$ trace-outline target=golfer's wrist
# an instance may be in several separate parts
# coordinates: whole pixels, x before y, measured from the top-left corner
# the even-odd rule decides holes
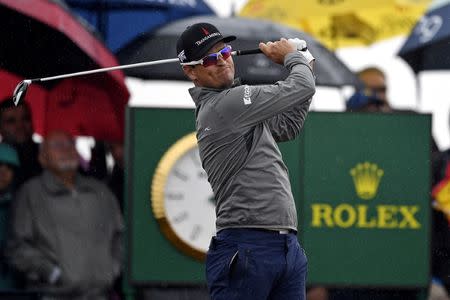
[[[295,65],[299,64],[303,64],[309,66],[309,64],[307,60],[299,51],[294,51],[296,52],[292,52],[285,55],[284,60],[284,65],[290,72]]]

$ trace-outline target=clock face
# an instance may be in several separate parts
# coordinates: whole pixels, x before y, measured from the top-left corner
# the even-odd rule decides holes
[[[213,192],[207,179],[206,172],[202,169],[195,133],[191,133],[181,138],[168,149],[159,162],[154,174],[151,186],[151,202],[154,215],[158,222],[162,233],[179,249],[185,253],[199,260],[204,260],[211,238],[215,233],[215,202]]]
[[[207,251],[211,237],[215,232],[215,205],[214,196],[206,174],[201,165],[199,154],[198,147],[194,147],[183,154],[175,163],[169,172],[164,190],[164,199],[165,211],[168,222],[177,236],[191,246],[203,252]]]

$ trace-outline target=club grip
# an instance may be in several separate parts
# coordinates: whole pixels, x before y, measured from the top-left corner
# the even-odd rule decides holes
[[[259,48],[258,49],[242,50],[236,50],[235,53],[236,56],[244,55],[257,54],[263,53]],[[304,48],[299,51],[306,51],[307,49],[307,47]]]
[[[238,56],[242,55],[259,54],[263,52],[258,48],[258,49],[242,50],[236,50],[236,55]]]

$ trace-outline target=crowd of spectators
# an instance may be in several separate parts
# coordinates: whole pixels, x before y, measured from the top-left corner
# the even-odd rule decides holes
[[[94,158],[88,170],[82,168],[74,137],[68,133],[60,130],[54,130],[47,133],[39,144],[32,139],[34,133],[31,112],[26,102],[22,102],[16,107],[10,98],[0,102],[0,206],[0,234],[1,250],[0,299],[16,296],[22,291],[32,299],[55,300],[100,300],[121,299],[121,290],[117,280],[121,274],[123,262],[123,243],[124,225],[122,213],[123,173],[123,152],[119,143],[108,143],[115,160],[113,172],[106,171],[100,176],[94,177],[99,166]]]

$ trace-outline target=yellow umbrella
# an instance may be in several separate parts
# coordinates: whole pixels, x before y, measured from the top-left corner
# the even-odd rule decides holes
[[[369,45],[380,40],[400,35],[408,34],[418,19],[422,16],[431,0],[249,0],[239,14],[244,17],[267,19],[300,29],[315,37],[331,49],[350,46]]]

